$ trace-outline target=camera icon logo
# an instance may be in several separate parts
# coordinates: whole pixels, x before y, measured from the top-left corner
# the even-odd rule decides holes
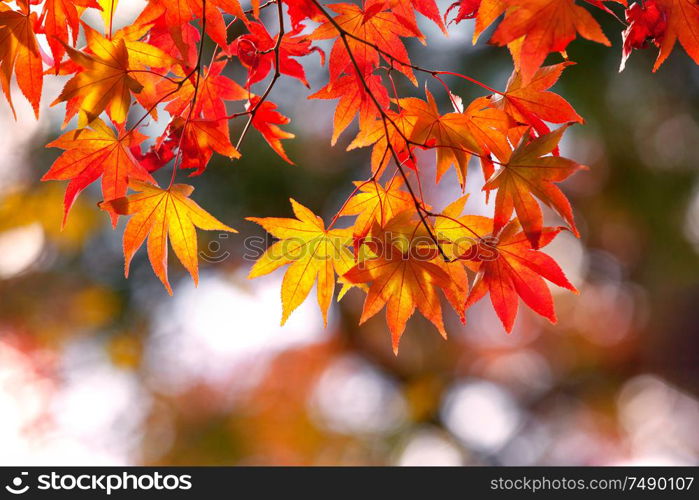
[[[5,487],[7,491],[13,494],[19,495],[25,493],[29,490],[29,485],[22,486],[23,482],[24,476],[28,476],[28,472],[21,472],[21,475],[16,477],[11,480],[11,485],[6,485]]]

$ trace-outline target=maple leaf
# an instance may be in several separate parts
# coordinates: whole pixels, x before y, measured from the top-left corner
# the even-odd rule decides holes
[[[468,265],[470,259],[475,259],[480,253],[479,246],[483,243],[482,238],[492,233],[493,220],[487,217],[475,215],[461,215],[463,211],[468,195],[465,195],[451,203],[436,217],[434,225],[434,232],[443,251],[449,260],[460,260]]]
[[[318,22],[321,22],[326,18],[317,6],[312,0],[284,0],[284,3],[287,4],[289,17],[290,17],[293,29],[297,29],[303,26],[302,22],[308,19]]]
[[[201,37],[201,33],[193,24],[189,23],[179,26],[168,24],[168,19],[165,14],[166,8],[164,3],[150,2],[130,27],[133,29],[144,33],[134,39],[138,39],[146,35],[148,43],[159,48],[167,54],[179,54],[181,59],[190,67],[195,67],[198,56],[198,48]]]
[[[145,9],[162,9],[164,13],[164,21],[176,46],[180,49],[181,55],[185,55],[189,49],[188,42],[183,36],[184,31],[182,27],[190,23],[194,19],[202,19],[204,14],[206,18],[206,32],[215,43],[223,47],[227,47],[226,26],[222,13],[222,11],[243,20],[247,19],[243,10],[237,0],[208,0],[204,2],[197,0],[149,0],[149,4]],[[205,5],[205,12],[201,9]],[[259,9],[259,1],[257,4]]]
[[[456,14],[450,23],[453,22],[457,24],[466,19],[472,19],[476,17],[482,0],[459,0],[450,5],[445,13],[445,20],[455,8],[457,10]]]
[[[573,63],[567,62],[539,68],[529,81],[525,83],[520,72],[516,71],[511,74],[505,93],[492,96],[491,103],[494,107],[504,110],[518,123],[531,125],[541,136],[551,131],[544,122],[561,123],[575,122],[584,123],[583,118],[578,115],[570,104],[560,96],[548,90],[558,81],[564,69]]]
[[[281,295],[283,308],[281,324],[285,323],[290,315],[307,297],[313,285],[317,280],[317,299],[327,327],[327,314],[335,289],[335,274],[342,275],[348,271],[354,262],[352,252],[347,248],[352,242],[351,229],[326,229],[323,220],[308,209],[291,198],[290,200],[296,219],[286,218],[259,218],[251,217],[246,219],[260,225],[269,233],[280,240],[271,245],[253,266],[249,274],[250,279],[265,275],[285,265],[290,264],[283,278]]]
[[[494,166],[489,153],[493,153],[497,158],[502,159],[509,157],[511,149],[508,139],[508,133],[513,126],[513,120],[505,111],[492,107],[491,99],[484,97],[475,99],[462,113],[467,117],[466,126],[481,151],[480,160],[486,181],[494,171]]]
[[[129,54],[124,40],[108,40],[94,30],[84,25],[88,46],[92,50],[91,54],[76,50],[64,43],[68,56],[82,69],[67,82],[58,98],[53,102],[52,106],[61,102],[74,100],[78,110],[78,126],[82,128],[92,122],[105,110],[116,124],[124,124],[131,102],[131,92],[139,93],[143,87],[130,73]],[[71,105],[67,107],[66,123],[75,112]]]
[[[48,44],[54,60],[54,67],[57,74],[60,68],[61,61],[65,53],[65,48],[61,41],[71,40],[74,46],[77,42],[79,27],[79,19],[83,9],[88,8],[103,9],[96,0],[46,0],[41,16],[41,21],[43,26],[43,30],[46,35]]]
[[[388,146],[390,142],[392,150],[396,155],[400,164],[417,171],[416,159],[412,153],[412,145],[407,142],[405,138],[410,139],[417,119],[415,115],[402,108],[397,112],[390,109],[385,109],[386,123],[381,119],[360,122],[360,131],[347,148],[348,151],[359,147],[373,146],[371,158],[371,171],[378,176],[393,158]],[[388,129],[388,136],[385,134]]]
[[[229,52],[233,55],[237,55],[240,61],[249,71],[246,88],[264,79],[274,67],[276,56],[274,50],[278,36],[272,37],[262,23],[248,22],[246,26],[250,33],[242,35],[234,40],[229,47]],[[321,61],[325,58],[322,50],[311,46],[311,41],[306,35],[299,35],[301,28],[283,35],[279,50],[279,71],[283,74],[299,79],[306,87],[310,88],[303,66],[291,57],[303,57],[317,50],[321,55]]]
[[[106,201],[123,196],[126,192],[129,179],[138,179],[154,182],[151,176],[139,163],[130,150],[137,146],[147,138],[136,131],[126,132],[120,131],[118,135],[100,119],[97,118],[91,122],[89,127],[68,132],[45,146],[67,150],[58,157],[42,180],[69,180],[64,201],[64,226],[71,207],[79,193],[95,180],[102,176],[102,195]],[[116,225],[116,216],[112,216],[112,222]]]
[[[375,46],[384,52],[390,54],[398,60],[409,64],[410,62],[406,49],[400,37],[421,37],[420,33],[412,30],[392,13],[388,11],[384,0],[367,0],[362,7],[346,3],[330,4],[329,8],[338,14],[333,18],[335,23],[348,33]],[[335,80],[353,64],[348,50],[333,23],[327,20],[310,35],[313,40],[336,39],[330,54],[329,70],[331,82]],[[379,63],[379,52],[366,43],[361,42],[355,38],[347,37],[349,49],[362,72],[370,73]],[[395,68],[402,72],[417,86],[417,82],[410,67],[399,64]]]
[[[449,15],[450,11],[458,7],[457,14],[451,22],[458,23],[466,19],[476,19],[472,41],[475,46],[475,44],[480,36],[507,8],[506,0],[461,0],[452,4],[447,10],[445,14],[445,18]]]
[[[523,38],[513,53],[516,65],[520,71],[524,81],[528,82],[540,68],[549,52],[564,52],[567,46],[578,34],[587,39],[609,46],[610,44],[597,22],[587,10],[575,4],[575,0],[505,0],[507,8],[504,20],[500,23],[492,37],[490,42],[503,46]]]
[[[37,14],[30,12],[30,5],[28,0],[16,0],[20,11],[15,11],[0,2],[0,85],[14,114],[14,109],[11,98],[10,83],[14,71],[19,88],[32,106],[35,116],[39,117],[39,104],[42,92],[43,78],[43,70],[41,57],[34,29],[37,19]]]
[[[399,100],[400,106],[415,117],[415,124],[410,139],[417,143],[435,147],[437,158],[437,181],[439,181],[445,172],[453,165],[456,169],[460,184],[464,188],[469,159],[473,153],[480,154],[481,148],[469,129],[469,117],[463,113],[456,112],[440,114],[435,100],[431,93],[425,88],[427,101],[415,98],[405,98]]]
[[[250,93],[234,81],[221,74],[227,63],[219,61],[205,68],[198,80],[198,88],[195,109],[192,116],[198,117],[200,112],[207,120],[218,120],[225,119],[227,114],[225,101],[245,100],[249,98]],[[165,108],[172,116],[184,116],[192,103],[195,94],[196,74],[192,76],[180,85],[179,89]],[[177,84],[172,81],[160,78],[160,84],[157,91],[158,95],[166,95],[177,89]]]
[[[650,39],[658,46],[664,35],[667,28],[667,15],[661,8],[656,0],[647,0],[642,3],[633,3],[625,12],[625,16],[628,26],[622,33],[623,45],[622,58],[619,71],[623,71],[627,60],[633,49],[639,49],[648,47]]]
[[[409,240],[406,245],[403,240],[384,236],[399,234],[407,235],[414,234],[420,222],[409,221],[400,216],[398,222],[391,227],[382,229],[375,225],[370,238],[364,240],[363,245],[369,246],[374,256],[360,261],[344,274],[344,278],[354,284],[371,283],[363,308],[360,325],[386,307],[386,317],[391,334],[394,353],[398,351],[399,343],[407,322],[417,308],[425,318],[432,322],[443,337],[447,335],[443,324],[441,304],[437,291],[438,287],[450,288],[450,277],[439,265],[429,261],[436,256],[433,250],[427,249],[427,254],[421,249],[416,248],[417,241],[424,241],[424,237]],[[390,229],[399,231],[394,233]]]
[[[260,132],[265,140],[276,153],[286,161],[293,165],[293,163],[287,156],[282,144],[281,140],[295,138],[294,134],[282,130],[278,125],[285,125],[291,122],[289,118],[276,111],[277,105],[267,100],[259,104],[261,98],[255,95],[247,105],[248,109],[252,109],[257,108],[252,118],[252,124],[254,128]]]
[[[359,113],[359,125],[361,129],[370,123],[379,113],[373,100],[359,80],[359,76],[355,72],[351,75],[343,75],[307,98],[312,99],[340,99],[334,114],[331,144],[335,145],[339,136],[350,124]],[[382,107],[387,107],[390,101],[387,91],[378,75],[368,74],[363,77],[371,93]]]
[[[654,73],[658,69],[671,53],[677,41],[678,41],[695,63],[699,64],[699,4],[694,0],[656,0],[660,10],[664,12],[667,19],[667,26],[658,39],[660,51],[653,67]]]
[[[517,313],[519,296],[533,310],[553,323],[557,321],[550,291],[544,279],[576,293],[576,289],[568,280],[556,262],[548,255],[532,248],[528,238],[521,230],[518,221],[514,220],[492,239],[488,239],[483,246],[486,250],[475,259],[480,261],[480,268],[469,294],[465,307],[469,307],[489,293],[492,304],[506,331],[511,332]],[[546,246],[560,232],[562,228],[544,228],[541,237],[541,247]]]
[[[447,30],[435,0],[389,0],[390,7],[395,16],[409,28],[414,33],[420,34],[416,19],[415,12],[418,12],[436,24],[441,29],[444,34],[447,34]],[[421,40],[424,42],[424,37],[420,36]]]
[[[415,206],[409,193],[401,189],[403,182],[400,178],[391,180],[385,187],[375,181],[371,182],[354,182],[360,192],[355,194],[340,211],[340,215],[357,215],[353,230],[355,237],[361,237],[366,236],[375,222],[382,226],[396,215]]]
[[[508,223],[514,209],[533,248],[539,248],[543,225],[543,218],[541,210],[534,196],[555,210],[569,225],[574,234],[578,235],[569,201],[562,192],[554,183],[563,181],[579,169],[588,168],[569,159],[556,156],[545,156],[555,149],[567,127],[563,126],[555,131],[527,143],[524,138],[513,152],[508,161],[500,166],[499,170],[486,183],[483,189],[488,191],[497,189],[495,204],[494,231],[498,231]]]
[[[227,120],[186,119],[179,117],[174,117],[168,128],[168,145],[171,149],[179,145],[181,153],[181,160],[180,169],[194,169],[190,176],[199,175],[204,171],[214,151],[231,159],[237,159],[241,156],[235,147],[231,144]]]
[[[128,186],[137,193],[124,197],[100,203],[101,209],[120,215],[131,215],[124,232],[123,245],[125,260],[125,274],[128,278],[131,260],[148,236],[147,248],[149,260],[156,275],[161,281],[171,296],[172,291],[168,278],[167,262],[168,250],[167,245],[168,239],[177,257],[192,277],[196,285],[198,281],[198,258],[196,228],[232,232],[237,231],[220,222],[189,198],[194,189],[191,185],[175,184],[167,189],[162,189],[155,185],[132,180]]]

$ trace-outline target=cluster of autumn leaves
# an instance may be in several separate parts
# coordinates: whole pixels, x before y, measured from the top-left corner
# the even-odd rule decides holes
[[[292,199],[295,218],[250,218],[278,239],[251,268],[251,278],[288,266],[282,282],[283,323],[314,287],[325,320],[339,280],[342,286],[338,299],[354,286],[367,292],[361,322],[385,308],[395,350],[408,319],[417,308],[444,335],[441,294],[464,322],[467,308],[487,294],[507,331],[512,329],[520,298],[537,313],[555,322],[552,298],[545,280],[574,291],[558,265],[541,250],[564,228],[578,235],[570,204],[557,185],[583,166],[559,155],[559,142],[570,124],[583,121],[568,102],[550,90],[570,63],[564,50],[578,36],[609,46],[610,42],[589,10],[573,0],[459,0],[441,14],[434,0],[376,0],[329,4],[314,0],[253,0],[248,12],[235,0],[150,0],[132,24],[114,31],[112,19],[118,0],[0,0],[0,85],[12,108],[12,77],[38,117],[44,76],[71,76],[52,105],[65,104],[64,126],[75,127],[47,145],[64,150],[42,179],[67,181],[64,216],[83,189],[100,179],[104,201],[100,205],[115,226],[120,215],[130,216],[124,235],[126,274],[132,257],[145,241],[152,268],[171,294],[167,273],[168,243],[196,282],[198,273],[196,229],[232,231],[190,199],[193,187],[174,183],[178,170],[185,169],[193,176],[203,173],[214,152],[235,160],[247,131],[255,128],[280,157],[292,164],[281,142],[294,136],[280,127],[290,123],[272,100],[279,78],[292,77],[309,87],[302,62],[317,53],[323,65],[327,55],[314,44],[329,39],[328,83],[309,98],[337,100],[333,122],[333,145],[357,118],[358,132],[347,148],[371,148],[371,177],[360,182],[329,224]],[[489,42],[509,48],[515,68],[505,90],[500,92],[467,76],[412,64],[404,41],[412,39],[427,43],[416,19],[422,15],[447,34],[449,24],[475,18],[474,42],[499,19]],[[677,40],[695,61],[699,61],[699,7],[695,0],[645,0],[626,9],[622,67],[632,50],[654,44],[660,49],[654,70],[668,57]],[[463,190],[471,158],[478,158],[485,180],[483,188],[494,204],[494,218],[464,214],[467,194],[436,212],[423,197],[421,170],[428,150],[434,151],[437,182],[453,167]],[[445,79],[462,78],[482,87],[486,95],[466,105],[448,89]],[[544,227],[541,202],[558,214],[566,227]],[[395,80],[404,77],[419,89],[411,96],[397,95]],[[241,65],[247,72],[246,81],[237,83],[225,75],[229,65]],[[101,13],[105,26],[92,27],[81,19],[88,8]],[[151,174],[169,165],[172,169],[170,184],[161,188]],[[167,124],[161,136],[147,137],[142,127],[155,121]],[[449,98],[451,110],[441,110],[431,92],[437,89]],[[624,0],[586,2],[617,17],[608,4],[626,4]],[[564,62],[544,66],[547,56],[560,52]],[[203,51],[206,37],[214,50]],[[233,28],[244,33],[230,40]],[[234,146],[231,129],[239,136]]]

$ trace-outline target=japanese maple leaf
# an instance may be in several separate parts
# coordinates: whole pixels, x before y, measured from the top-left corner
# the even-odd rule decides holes
[[[42,180],[69,180],[64,201],[64,225],[69,211],[76,198],[82,190],[94,181],[102,176],[102,194],[105,200],[109,200],[125,196],[129,179],[136,179],[154,182],[147,170],[142,167],[131,152],[131,148],[138,146],[146,137],[136,131],[116,133],[100,119],[96,118],[89,127],[68,132],[46,146],[67,150],[58,157]],[[116,224],[116,215],[111,221]]]
[[[214,151],[231,159],[240,158],[240,154],[230,141],[228,125],[227,120],[184,119],[180,117],[174,117],[168,128],[168,142],[172,145],[176,144],[180,147],[181,157],[180,169],[194,169],[190,176],[199,175],[204,171]]]
[[[246,100],[251,94],[234,81],[221,74],[226,65],[225,61],[218,61],[203,69],[202,74],[198,80],[198,88],[194,116],[202,115],[204,119],[219,120],[226,118],[227,114],[225,101]],[[177,90],[172,99],[165,108],[172,116],[184,116],[192,103],[195,91],[195,85],[197,81],[196,75],[192,75],[177,89],[178,84],[161,78],[158,92],[161,96]]]
[[[433,22],[446,34],[447,30],[435,0],[388,0],[392,11],[398,19],[406,25],[409,29],[415,33],[420,34],[420,31],[418,27],[415,12],[418,12]],[[421,40],[425,38],[420,35]]]
[[[131,101],[131,92],[138,93],[144,88],[130,73],[129,55],[125,41],[121,39],[113,41],[105,38],[94,30],[85,25],[85,32],[91,53],[81,52],[63,44],[69,56],[81,69],[67,82],[59,96],[52,104],[75,100],[75,105],[78,109],[78,126],[83,127],[95,120],[104,110],[116,124],[123,124],[126,120]],[[68,105],[66,120],[75,113],[74,107]]]
[[[351,229],[326,229],[323,220],[307,208],[291,199],[291,203],[296,219],[288,218],[258,218],[252,217],[246,219],[260,225],[268,232],[280,240],[271,245],[261,257],[256,261],[249,274],[250,279],[265,275],[285,265],[289,265],[282,282],[281,296],[283,309],[281,324],[285,323],[290,315],[307,297],[313,285],[317,281],[317,299],[327,327],[327,313],[334,294],[337,274],[342,275],[349,270],[354,261],[352,253],[347,246],[352,244]]]
[[[246,88],[264,79],[274,67],[276,56],[274,50],[277,39],[277,34],[273,38],[262,23],[248,22],[246,26],[250,33],[238,37],[231,44],[229,48],[230,53],[238,56],[239,60],[249,71]],[[302,65],[292,57],[303,57],[314,51],[320,52],[323,59],[324,55],[321,50],[311,46],[311,41],[306,35],[299,35],[301,28],[283,35],[279,50],[279,70],[283,74],[299,79],[306,87],[310,88]]]
[[[198,58],[198,49],[201,36],[200,32],[191,22],[178,26],[168,24],[168,19],[165,14],[166,9],[165,4],[150,2],[131,26],[137,30],[144,30],[144,34],[147,33],[147,39],[148,43],[161,49],[166,53],[174,55],[178,54],[188,67],[194,67]]]
[[[531,125],[541,136],[551,131],[544,121],[555,123],[584,122],[583,118],[578,115],[570,104],[560,96],[547,90],[555,84],[560,77],[563,70],[573,63],[562,63],[539,68],[528,82],[524,82],[520,72],[514,71],[509,79],[506,91],[502,94],[493,96],[491,102],[494,107],[504,110],[508,114],[518,123]]]
[[[511,149],[508,139],[508,133],[514,124],[512,118],[504,111],[492,107],[489,99],[485,97],[474,99],[463,112],[467,119],[466,124],[467,128],[481,150],[480,159],[486,181],[492,175],[494,168],[490,153],[494,154],[497,158],[502,159],[509,157]]]
[[[18,86],[31,105],[37,118],[39,114],[39,104],[41,96],[43,81],[43,74],[42,61],[34,29],[38,16],[30,11],[30,4],[28,0],[17,0],[18,11],[14,11],[4,4],[0,2],[0,85],[13,112],[14,108],[11,99],[10,84],[14,70]]]
[[[466,322],[466,302],[469,292],[468,276],[466,272],[466,267],[477,272],[479,264],[467,259],[479,257],[483,252],[481,248],[484,244],[483,237],[492,231],[492,220],[486,217],[474,215],[461,215],[469,195],[464,195],[448,205],[435,219],[433,230],[442,251],[450,261],[446,261],[440,256],[431,261],[439,266],[448,274],[450,279],[449,286],[443,290],[452,307],[459,316],[463,324]]]
[[[278,125],[285,125],[290,123],[290,119],[277,111],[277,105],[267,100],[259,104],[261,98],[255,95],[248,104],[248,109],[252,109],[257,105],[257,109],[252,119],[252,126],[261,133],[264,139],[277,154],[286,161],[293,165],[293,163],[287,156],[282,144],[281,140],[295,138],[294,134],[282,130]]]
[[[466,19],[471,19],[476,18],[479,7],[481,4],[481,0],[460,0],[451,4],[445,13],[445,19],[448,18],[452,11],[456,9],[456,13],[453,19],[449,23],[453,22],[457,24]]]
[[[416,122],[419,118],[402,108],[397,112],[390,109],[383,109],[387,118],[385,123],[381,118],[370,121],[360,122],[360,131],[347,148],[348,151],[359,147],[373,146],[371,157],[371,170],[378,177],[390,161],[394,160],[393,155],[394,152],[400,164],[417,171],[415,157],[412,153],[413,146],[405,139],[410,140]],[[389,150],[388,145],[390,141],[393,152]]]
[[[482,252],[483,238],[492,232],[493,222],[490,218],[477,215],[462,215],[468,194],[449,204],[435,219],[434,226],[434,232],[445,255],[451,260],[458,259],[477,270],[470,262],[471,258],[475,260]]]
[[[514,210],[516,212],[523,229],[533,248],[539,248],[543,225],[543,216],[535,197],[542,201],[556,211],[567,222],[574,233],[578,235],[569,201],[554,183],[563,181],[576,171],[586,167],[571,160],[557,156],[545,156],[555,149],[567,127],[562,127],[528,143],[523,139],[510,157],[488,181],[483,189],[489,191],[497,188],[495,203],[494,232],[498,231],[508,223]]]
[[[303,27],[303,21],[309,19],[317,22],[321,22],[326,18],[317,6],[312,0],[284,0],[284,3],[287,4],[289,17],[290,17],[293,29],[297,29]]]
[[[505,0],[507,7],[505,17],[491,38],[491,42],[503,46],[522,38],[520,47],[513,51],[516,64],[525,82],[529,81],[540,67],[549,53],[565,51],[567,46],[578,34],[587,39],[609,46],[610,44],[597,22],[587,10],[575,4],[575,0]]]
[[[391,12],[387,11],[385,0],[367,0],[362,7],[346,3],[330,4],[329,8],[338,14],[332,19],[345,31],[371,44],[400,61],[410,64],[407,51],[400,37],[415,37],[421,35],[408,27]],[[331,82],[335,80],[353,64],[347,49],[334,24],[327,20],[311,34],[311,39],[317,40],[328,39],[336,39],[330,54],[329,70]],[[379,64],[379,52],[370,46],[353,38],[347,38],[349,49],[362,72],[371,72]],[[413,83],[417,84],[411,68],[401,64],[394,64],[395,68],[407,76]]]
[[[642,3],[633,3],[625,12],[625,16],[628,26],[622,33],[623,45],[622,58],[619,71],[623,71],[627,60],[633,49],[639,49],[648,47],[650,41],[659,46],[667,28],[667,15],[656,0],[646,0]]]
[[[309,97],[309,99],[340,99],[334,114],[333,125],[332,146],[336,143],[339,136],[350,124],[359,113],[359,128],[369,124],[379,112],[373,100],[359,80],[357,73],[351,75],[344,75],[330,83]],[[382,107],[388,107],[390,102],[387,90],[383,85],[378,75],[366,74],[364,78],[372,94]]]
[[[466,302],[469,292],[469,280],[464,261],[458,260],[451,262],[444,261],[442,257],[437,257],[430,262],[442,269],[449,278],[448,285],[442,288],[442,290],[448,302],[459,317],[460,321],[464,324],[466,323]]]
[[[699,65],[699,4],[694,0],[657,0],[658,5],[667,17],[667,26],[659,41],[660,52],[652,70],[656,71],[671,53],[678,40],[687,53],[695,62]]]
[[[167,189],[161,189],[155,185],[131,180],[129,187],[138,193],[101,203],[99,207],[113,214],[132,216],[126,226],[123,239],[123,247],[125,259],[125,274],[128,278],[131,260],[148,236],[147,251],[151,265],[156,275],[161,281],[171,296],[172,291],[168,278],[167,260],[168,252],[168,239],[178,259],[198,284],[198,256],[196,228],[232,232],[237,232],[210,215],[189,197],[194,189],[191,185],[175,184]]]
[[[432,146],[436,149],[437,161],[437,182],[441,179],[442,175],[453,165],[456,169],[460,184],[464,188],[469,159],[473,153],[480,154],[482,150],[469,129],[469,118],[465,113],[455,112],[440,114],[433,96],[426,88],[427,101],[415,98],[407,98],[399,100],[401,106],[416,117],[416,122],[410,139],[416,143]]]
[[[445,14],[445,19],[453,9],[458,9],[454,18],[451,22],[458,23],[466,19],[476,19],[472,41],[474,45],[480,36],[507,8],[506,0],[461,0],[452,4],[447,10]]]
[[[544,278],[557,285],[577,293],[575,287],[569,282],[556,262],[548,255],[532,248],[528,238],[521,230],[517,221],[513,220],[498,234],[485,245],[490,249],[484,252],[476,259],[480,261],[480,268],[470,292],[466,305],[468,308],[489,293],[492,304],[506,331],[511,332],[518,311],[518,297],[537,313],[555,324],[556,318],[552,297]],[[544,228],[541,237],[541,247],[546,246],[560,232],[562,228]]]
[[[246,16],[237,0],[208,0],[204,2],[197,0],[150,0],[149,8],[164,7],[165,24],[171,28],[171,34],[175,43],[183,55],[188,51],[186,41],[182,36],[183,31],[182,27],[187,25],[193,19],[201,19],[204,13],[201,7],[205,6],[206,24],[206,32],[216,44],[226,48],[228,43],[226,35],[226,25],[221,12],[225,12],[238,18],[245,20]]]
[[[387,322],[391,333],[393,350],[397,353],[400,340],[408,320],[417,308],[423,316],[433,323],[441,335],[446,338],[442,315],[441,303],[438,294],[438,288],[448,288],[450,284],[449,275],[438,265],[429,261],[436,256],[433,251],[428,255],[415,248],[413,241],[409,242],[407,248],[403,245],[397,246],[393,238],[384,237],[386,233],[377,227],[363,244],[369,246],[375,256],[360,261],[344,274],[344,278],[354,284],[371,283],[364,305],[360,321],[360,325],[376,314],[385,306]],[[411,221],[409,229],[404,234],[412,234],[419,222]]]
[[[409,193],[401,189],[403,183],[401,179],[397,178],[388,182],[385,187],[376,181],[368,182],[354,182],[359,192],[350,199],[340,212],[340,215],[357,215],[354,225],[353,232],[355,236],[363,237],[367,234],[375,222],[382,226],[397,214],[415,206]]]
[[[41,16],[41,20],[54,61],[54,68],[57,73],[59,71],[61,61],[65,53],[65,48],[61,41],[65,41],[72,40],[72,45],[75,46],[78,36],[80,15],[85,8],[91,8],[102,9],[97,0],[46,0]],[[78,10],[80,7],[80,14]]]

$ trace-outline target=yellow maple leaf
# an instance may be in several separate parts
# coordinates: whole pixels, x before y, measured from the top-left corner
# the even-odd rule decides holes
[[[167,272],[168,239],[177,257],[190,274],[197,285],[198,281],[198,260],[196,227],[206,230],[237,231],[220,222],[189,198],[194,189],[191,185],[175,184],[167,189],[162,189],[154,185],[132,180],[128,187],[138,192],[128,196],[109,201],[101,202],[100,207],[104,210],[122,215],[132,215],[124,232],[123,248],[125,257],[125,274],[128,278],[130,263],[135,253],[148,236],[147,249],[152,268],[167,290],[172,295]]]
[[[260,225],[268,232],[280,240],[271,245],[252,267],[248,277],[252,279],[269,273],[286,264],[290,264],[283,279],[281,296],[283,309],[281,324],[284,324],[290,315],[306,298],[317,278],[317,297],[324,321],[327,327],[327,313],[335,290],[336,274],[341,275],[351,268],[354,262],[352,253],[348,247],[352,242],[352,229],[326,229],[323,220],[306,207],[291,199],[291,204],[297,219],[287,218],[257,218],[251,217],[246,219]]]

